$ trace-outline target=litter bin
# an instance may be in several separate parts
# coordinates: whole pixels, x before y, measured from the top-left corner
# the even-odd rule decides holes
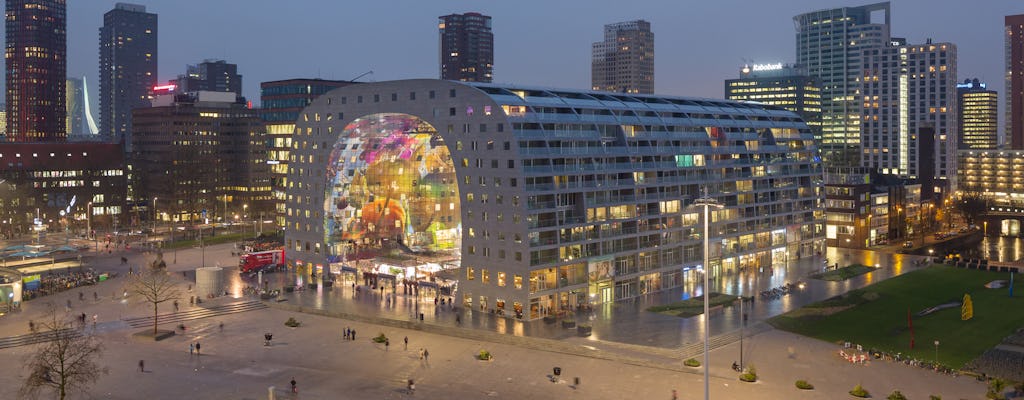
[[[554,367],[553,370],[553,375],[558,376],[560,376],[561,372],[561,368],[559,367]]]

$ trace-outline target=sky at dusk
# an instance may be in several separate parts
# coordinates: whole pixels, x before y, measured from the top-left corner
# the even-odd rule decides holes
[[[204,59],[223,59],[236,64],[243,78],[245,96],[258,104],[260,81],[313,77],[348,80],[373,70],[360,81],[438,77],[438,15],[475,11],[491,16],[495,38],[494,82],[586,89],[590,86],[591,43],[602,39],[603,24],[636,19],[650,20],[655,37],[655,92],[660,94],[722,98],[723,80],[736,77],[743,62],[795,62],[795,32],[793,15],[826,8],[866,5],[871,1],[805,0],[769,1],[737,0],[617,0],[522,0],[518,1],[422,0],[142,0],[134,2],[159,15],[159,80],[164,82]],[[968,2],[948,0],[896,0],[892,2],[892,36],[907,38],[910,43],[923,43],[928,38],[956,43],[959,51],[959,79],[978,77],[1003,94],[1004,62],[1003,16],[1024,13],[1024,0],[985,0]],[[94,99],[98,80],[98,32],[104,13],[114,7],[115,1],[68,0],[68,76],[87,76]]]

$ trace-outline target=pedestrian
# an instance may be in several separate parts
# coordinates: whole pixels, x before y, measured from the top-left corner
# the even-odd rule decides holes
[[[387,352],[389,348],[389,339],[385,338],[385,348]]]
[[[350,333],[350,339],[354,341],[356,337],[356,332],[353,328]]]
[[[97,324],[98,318],[98,314],[94,314],[93,317],[93,326],[94,330]]]
[[[80,301],[84,301],[84,293],[80,291],[78,296]]]
[[[347,326],[344,332],[344,339],[349,339],[351,334],[351,331]]]
[[[174,311],[177,312],[179,311],[179,305],[177,300],[174,300],[173,303]]]
[[[422,348],[420,348],[419,351],[419,359],[424,359],[424,354],[425,350]]]
[[[30,332],[32,333],[36,333],[36,327],[34,323],[34,321],[30,320],[29,323]]]
[[[406,335],[404,338],[404,350],[407,350],[408,348],[408,338]]]
[[[196,346],[192,343],[190,343],[189,352],[190,350],[190,356],[193,355],[195,347]]]
[[[139,369],[140,372],[144,372],[144,360],[142,360],[140,359],[138,363]]]
[[[672,391],[672,400],[678,400],[678,395],[676,390],[674,388]]]
[[[199,342],[197,342],[196,341],[195,346],[196,355],[201,355],[201,353],[200,346],[201,346]]]
[[[456,314],[456,316],[455,321],[457,325],[461,325],[461,319],[460,314]]]
[[[223,332],[224,326],[223,322],[220,322],[219,325],[219,331],[222,332]]]
[[[297,393],[297,383],[294,377],[292,377],[291,381],[290,381],[292,393]]]
[[[428,364],[429,362],[429,351],[426,349],[424,349],[423,352],[423,358]]]
[[[190,306],[194,306],[195,296],[190,296]]]
[[[94,301],[98,301],[98,293],[94,291],[93,295],[94,299]]]
[[[71,301],[69,298],[66,302],[66,312],[69,312],[71,309]]]

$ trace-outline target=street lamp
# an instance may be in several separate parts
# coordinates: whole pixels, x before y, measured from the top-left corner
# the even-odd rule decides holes
[[[939,340],[934,340],[935,350],[935,360],[937,364],[938,362],[938,347],[940,343]]]
[[[243,204],[243,208],[242,219],[243,221],[247,221],[247,209],[248,205],[247,204]],[[245,226],[244,224],[241,229],[242,229],[242,233],[244,237],[244,232]]]
[[[92,235],[94,239],[95,245],[95,251],[98,252],[98,236],[94,234],[91,228],[91,219],[93,203],[91,201],[87,203],[87,226],[88,234]]]
[[[709,315],[709,282],[710,264],[709,249],[710,247],[709,234],[710,209],[713,207],[718,208],[722,208],[721,204],[707,194],[707,189],[705,186],[703,197],[697,199],[692,205],[703,208],[703,261],[704,274],[703,279],[704,315],[704,384],[705,400],[709,400],[710,396],[709,387],[709,332],[710,328]]]
[[[157,209],[157,197],[153,197],[153,227],[152,229],[155,234],[156,228],[156,222],[158,214]]]

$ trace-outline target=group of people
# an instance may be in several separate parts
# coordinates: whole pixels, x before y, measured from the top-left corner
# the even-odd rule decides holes
[[[87,269],[83,271],[69,271],[65,273],[49,273],[41,276],[38,289],[25,289],[22,295],[24,300],[29,300],[34,298],[65,291],[74,288],[94,284],[97,282],[98,276],[93,269]]]

